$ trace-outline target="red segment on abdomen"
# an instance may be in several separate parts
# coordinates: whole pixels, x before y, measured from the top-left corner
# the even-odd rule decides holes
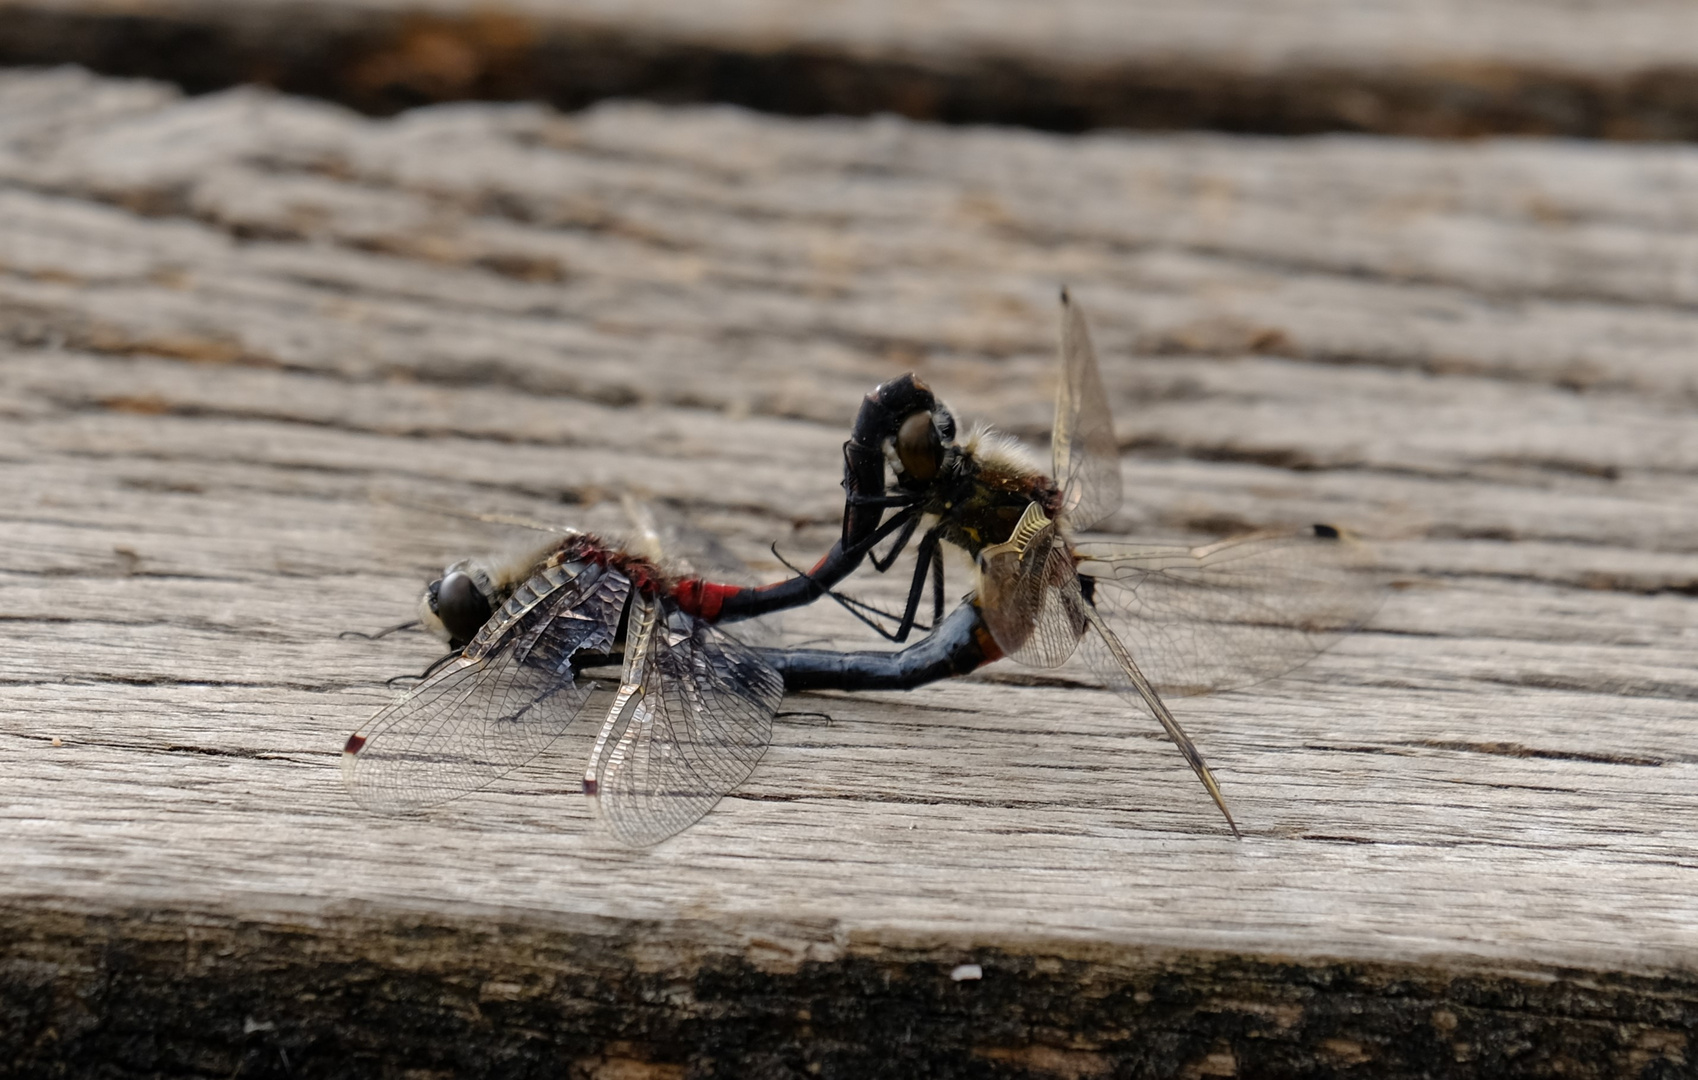
[[[677,584],[673,591],[673,597],[681,610],[709,622],[717,620],[727,598],[742,591],[742,587],[707,582],[700,579],[688,579]]]

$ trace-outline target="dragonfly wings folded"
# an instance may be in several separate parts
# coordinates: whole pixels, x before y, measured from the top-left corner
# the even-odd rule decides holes
[[[750,775],[770,743],[773,717],[783,696],[782,677],[748,648],[712,625],[640,597],[631,610],[632,633],[620,691],[597,740],[585,778],[585,788],[595,801],[597,812],[616,838],[635,847],[654,844],[693,824]]]
[[[660,841],[695,822],[749,775],[770,741],[772,718],[782,697],[782,678],[750,649],[664,600],[637,594],[629,578],[614,568],[582,563],[545,567],[522,585],[459,656],[378,715],[348,742],[343,759],[344,774],[357,802],[382,812],[412,812],[479,790],[537,757],[570,727],[596,687],[577,670],[625,651],[625,677],[602,729],[585,783],[610,831],[626,844],[645,845]],[[620,628],[629,622],[630,645],[618,641]]]
[[[1070,659],[1086,626],[1085,606],[1073,560],[1056,522],[1049,520],[1035,503],[1029,504],[1008,542],[985,548],[979,555],[977,598],[981,615],[1004,656],[1034,667],[1056,667]]]
[[[519,768],[547,749],[575,721],[594,685],[573,676],[570,660],[574,653],[608,652],[631,584],[622,576],[595,567],[576,575],[561,567],[550,567],[524,582],[460,655],[377,715],[347,742],[343,759],[344,776],[355,798],[369,809],[390,813],[414,811],[469,794]]]

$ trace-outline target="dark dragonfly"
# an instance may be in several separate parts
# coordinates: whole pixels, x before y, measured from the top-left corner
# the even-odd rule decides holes
[[[864,410],[851,445],[876,447],[890,464],[894,482],[846,467],[849,514],[861,512],[856,537],[819,564],[829,577],[870,551],[870,541],[893,536],[889,550],[871,557],[876,570],[887,571],[923,524],[905,609],[890,639],[901,643],[913,632],[929,577],[933,596],[933,632],[924,644],[957,673],[1003,656],[1037,667],[1057,667],[1079,653],[1097,680],[1158,719],[1237,833],[1213,775],[1157,690],[1185,695],[1250,685],[1300,665],[1372,614],[1382,598],[1378,582],[1363,572],[1366,548],[1330,524],[1257,532],[1201,547],[1075,541],[1073,537],[1113,516],[1123,500],[1118,445],[1084,315],[1062,292],[1061,377],[1055,410],[1050,477],[1022,459],[1018,446],[984,427],[957,443],[953,416],[914,376],[903,376],[868,397],[891,408]],[[836,654],[799,650],[773,660],[791,689],[830,685],[844,676],[846,660]],[[949,619],[943,620],[942,544],[957,546],[974,560],[974,591]],[[865,606],[841,599],[864,616]]]
[[[618,691],[597,735],[584,776],[584,790],[616,838],[637,845],[657,842],[694,822],[751,772],[770,739],[772,718],[783,695],[782,678],[752,651],[691,610],[693,593],[647,558],[622,551],[585,534],[567,533],[526,559],[504,564],[464,559],[428,588],[421,610],[424,621],[460,650],[426,676],[419,686],[375,715],[344,747],[344,774],[357,801],[371,809],[394,812],[421,809],[480,789],[543,753],[582,713],[597,685],[583,670],[621,664]]]
[[[421,601],[421,621],[457,649],[429,671],[417,687],[380,711],[343,747],[344,776],[357,801],[371,810],[411,812],[480,790],[541,754],[582,715],[597,685],[586,671],[619,665],[618,688],[594,740],[582,782],[598,816],[617,839],[636,846],[657,843],[694,823],[750,774],[770,741],[773,718],[785,692],[789,650],[750,646],[719,625],[772,609],[775,597],[792,604],[818,594],[817,587],[760,590],[670,574],[654,559],[569,530],[521,558],[458,561],[428,587]],[[970,669],[982,660],[970,645],[939,636],[897,653],[837,653],[831,674],[811,678],[808,686],[848,689],[906,688]]]
[[[970,672],[1004,655],[1042,666],[1058,665],[1080,650],[1105,685],[1153,712],[1226,812],[1217,784],[1155,689],[1192,693],[1248,684],[1298,665],[1372,611],[1379,591],[1349,574],[1362,549],[1331,526],[1254,534],[1201,548],[1074,543],[1065,529],[1085,528],[1114,512],[1120,501],[1118,452],[1083,318],[1064,298],[1063,376],[1053,443],[1056,481],[1020,462],[1010,446],[983,429],[957,444],[953,418],[918,378],[904,375],[867,395],[845,450],[846,507],[841,538],[809,572],[771,586],[745,587],[667,573],[653,559],[571,532],[521,560],[456,563],[425,591],[420,614],[459,651],[347,741],[343,762],[355,798],[375,810],[411,810],[443,802],[485,786],[540,754],[581,714],[595,685],[585,671],[620,664],[620,685],[594,742],[582,785],[612,833],[627,844],[653,844],[692,824],[747,777],[764,752],[779,702],[787,691],[907,689]],[[743,643],[723,626],[830,595],[866,614],[869,610],[831,591],[888,537],[892,548],[871,561],[887,570],[924,521],[918,564],[894,641],[910,636],[928,577],[934,585],[933,622],[923,640],[895,652],[765,648]],[[976,557],[976,591],[944,619],[938,546],[948,541]],[[1150,678],[1122,641],[1132,641]]]

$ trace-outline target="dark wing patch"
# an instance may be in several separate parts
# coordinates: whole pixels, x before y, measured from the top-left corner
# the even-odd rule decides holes
[[[631,585],[621,574],[595,566],[574,568],[549,567],[523,584],[461,654],[399,700],[379,711],[363,729],[350,737],[343,755],[344,776],[355,799],[366,808],[383,812],[414,811],[472,793],[525,764],[550,746],[579,714],[594,685],[575,676],[570,662],[574,652],[608,653]]]

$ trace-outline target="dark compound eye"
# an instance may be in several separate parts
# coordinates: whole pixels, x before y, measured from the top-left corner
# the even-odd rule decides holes
[[[918,412],[908,417],[901,425],[896,441],[896,451],[904,472],[910,478],[922,481],[930,480],[936,476],[942,464],[943,446],[939,431],[931,412]]]
[[[491,615],[490,605],[469,575],[456,571],[448,574],[429,588],[430,606],[450,635],[452,643],[462,643],[470,641]]]

